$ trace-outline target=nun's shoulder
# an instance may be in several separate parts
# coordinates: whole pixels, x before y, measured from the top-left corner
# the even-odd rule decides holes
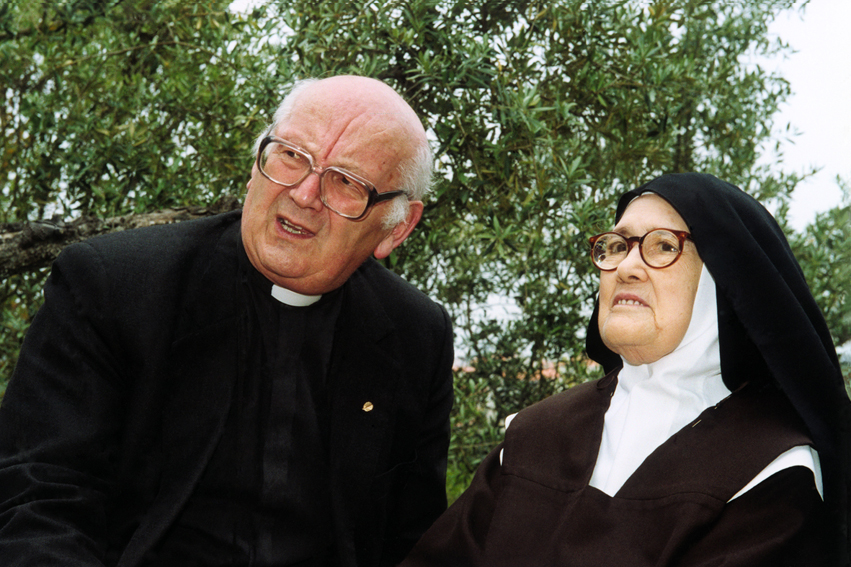
[[[617,383],[618,369],[599,379],[586,382],[579,384],[525,408],[507,420],[506,427],[510,424],[513,431],[520,431],[529,428],[536,430],[543,428],[555,430],[564,424],[566,417],[569,416],[571,421],[580,421],[584,418],[591,417],[605,412]]]

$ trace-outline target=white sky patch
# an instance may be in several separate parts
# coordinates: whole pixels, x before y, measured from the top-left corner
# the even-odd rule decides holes
[[[265,0],[235,0],[229,4],[229,11],[236,13],[246,13],[250,11],[255,7],[266,3]]]
[[[837,175],[851,181],[851,75],[851,36],[846,29],[851,19],[851,0],[813,0],[806,7],[802,18],[797,10],[803,2],[798,0],[794,9],[781,14],[770,26],[768,33],[781,38],[797,51],[786,58],[759,62],[766,70],[776,71],[788,80],[794,93],[774,119],[776,139],[785,139],[787,123],[801,134],[784,145],[784,170],[801,172],[813,167],[822,168],[817,174],[797,186],[790,209],[790,224],[799,231],[814,220],[816,214],[841,204],[842,192],[836,182]]]

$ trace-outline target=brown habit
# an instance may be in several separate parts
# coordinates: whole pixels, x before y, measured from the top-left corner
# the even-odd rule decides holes
[[[779,472],[729,503],[730,499],[772,460],[792,446],[812,443],[792,406],[771,386],[745,386],[713,408],[709,408],[653,452],[613,498],[588,485],[601,441],[604,415],[617,382],[616,371],[601,380],[581,385],[520,412],[507,431],[505,442],[486,457],[470,487],[421,540],[402,567],[507,566],[517,567],[584,566],[592,567],[691,566],[772,566],[824,565],[824,509],[809,468],[795,467]],[[500,451],[504,448],[504,463],[500,465]]]

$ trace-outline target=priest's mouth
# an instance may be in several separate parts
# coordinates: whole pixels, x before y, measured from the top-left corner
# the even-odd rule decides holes
[[[287,233],[299,236],[312,236],[313,233],[286,220],[286,219],[279,217],[278,220],[279,225],[284,229]]]

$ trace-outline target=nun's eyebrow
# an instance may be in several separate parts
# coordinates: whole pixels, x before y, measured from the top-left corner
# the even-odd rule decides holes
[[[646,233],[648,231],[637,233],[631,225],[627,224],[625,225],[616,225],[611,231],[624,236],[628,237],[635,236],[640,236]]]

